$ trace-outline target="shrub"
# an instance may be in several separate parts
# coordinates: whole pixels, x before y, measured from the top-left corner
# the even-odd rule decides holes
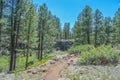
[[[72,47],[67,51],[71,54],[80,54],[82,52],[86,52],[92,49],[94,49],[94,46],[92,45],[83,45],[79,46],[74,46]]]
[[[112,46],[100,46],[102,47],[95,48],[89,51],[90,52],[85,52],[80,55],[80,59],[78,61],[79,64],[86,65],[103,65],[110,64],[114,64],[118,63],[119,57],[119,53],[120,52],[116,51],[116,49],[110,47]]]

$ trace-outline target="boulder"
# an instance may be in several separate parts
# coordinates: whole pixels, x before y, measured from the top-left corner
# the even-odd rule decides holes
[[[46,66],[46,64],[43,64],[39,66],[41,67],[39,68],[44,67]]]
[[[47,68],[42,68],[38,71],[41,72],[47,72]]]
[[[29,70],[28,69],[27,73],[31,73],[33,71]]]
[[[69,62],[67,63],[68,67],[71,63]]]
[[[32,74],[38,74],[38,72],[36,71],[32,71]]]
[[[68,78],[60,78],[57,80],[71,80]]]
[[[59,61],[59,59],[52,59],[55,61]]]
[[[57,62],[53,60],[52,61],[51,59],[50,64],[55,64]]]

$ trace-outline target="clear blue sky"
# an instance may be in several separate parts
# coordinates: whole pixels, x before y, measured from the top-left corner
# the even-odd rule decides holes
[[[70,22],[72,28],[72,25],[73,27],[75,21],[76,21],[78,15],[86,5],[88,5],[93,9],[93,13],[96,9],[99,9],[103,14],[103,15],[107,17],[108,16],[113,17],[115,13],[120,6],[120,0],[33,0],[39,5],[40,5],[44,3],[46,3],[48,7],[48,8],[52,13],[60,18],[62,26],[63,26],[65,22]]]

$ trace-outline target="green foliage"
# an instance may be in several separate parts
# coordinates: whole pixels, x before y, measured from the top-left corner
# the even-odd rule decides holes
[[[68,51],[70,54],[78,54],[89,51],[89,50],[94,49],[94,46],[92,45],[81,45],[79,46],[75,46],[71,47]]]
[[[66,23],[64,24],[63,33],[63,38],[65,39],[69,39],[70,37],[70,23]]]
[[[86,65],[101,65],[114,64],[118,63],[119,57],[119,53],[120,52],[116,51],[116,49],[110,47],[112,46],[101,46],[97,48],[95,48],[93,49],[88,52],[85,52],[80,55],[80,59],[78,61],[79,64]]]
[[[85,34],[84,36],[85,33],[83,31],[82,27],[83,27],[81,22],[80,21],[76,21],[73,28],[73,35],[75,42],[75,43],[73,44],[78,45],[86,43],[86,40],[84,40]]]
[[[86,7],[85,5],[85,7],[82,11],[78,16],[77,22],[76,20],[73,30],[73,33],[75,41],[76,46],[77,45],[84,44],[90,44],[91,43],[90,39],[91,35],[90,37],[92,30],[92,26],[91,28],[92,22],[92,11],[91,7],[87,5]]]
[[[44,58],[40,61],[36,62],[32,65],[31,65],[27,68],[30,68],[43,64],[49,60],[53,59],[51,58]]]
[[[7,56],[1,56],[0,59],[0,72],[7,69],[9,64],[9,57]]]
[[[60,39],[61,35],[60,37],[61,29],[60,22],[59,18],[52,14],[48,9],[47,5],[45,3],[39,7],[38,16],[38,30],[37,28],[38,34],[38,39],[39,37],[38,42],[39,43],[43,45],[39,46],[42,48],[43,47],[45,48],[43,49],[45,53],[46,52],[52,50],[55,44],[56,39]]]
[[[0,58],[0,62],[1,66],[0,64],[0,70],[3,71],[7,71],[9,66],[9,62],[10,60],[9,56],[1,56]],[[21,69],[22,66],[23,67],[24,67],[26,59],[26,57],[21,57],[23,56],[19,57],[18,57],[16,61],[16,67],[19,68],[20,68],[20,69],[20,70],[24,70],[24,68]],[[31,61],[37,58],[35,57],[37,56],[30,56],[29,59],[29,61]]]
[[[95,42],[95,48],[100,42],[100,38],[99,40],[100,34],[99,36],[100,32],[100,28],[102,25],[101,26],[103,17],[102,14],[102,12],[101,12],[97,9],[95,12],[94,18],[95,20],[94,24],[95,28],[94,33],[95,37],[94,35],[94,42],[95,40],[94,44]]]
[[[57,53],[50,53],[48,54],[46,54],[44,55],[42,60],[41,61],[37,61],[30,65],[29,66],[28,68],[31,68],[42,64],[48,61],[49,60],[57,58],[53,55],[55,54]],[[16,70],[12,71],[16,73],[16,72],[23,71],[25,70],[24,65],[25,67],[26,57],[22,56],[19,56],[16,61]],[[0,65],[1,63],[0,68],[0,72],[4,71],[8,71],[9,63],[10,60],[8,59],[10,59],[9,56],[1,56],[0,59]],[[28,62],[33,61],[37,58],[34,54],[33,56],[30,56],[28,60]],[[63,53],[58,53],[56,54],[61,54]]]
[[[35,67],[40,65],[43,64],[49,60],[57,58],[53,56],[52,57],[52,52],[51,54],[46,55],[45,54],[43,59],[32,64],[27,68],[30,68]],[[18,68],[14,71],[12,72],[16,72],[15,73],[20,71],[24,71],[25,70],[24,66],[19,68]],[[36,56],[32,56],[34,57],[30,57],[28,62],[33,60],[36,59]],[[21,61],[20,65],[24,64],[22,63],[23,61],[25,66],[25,60],[24,60],[21,58],[20,57]],[[24,56],[24,58],[25,58],[25,57]]]
[[[26,61],[26,57],[20,56],[22,57],[18,57],[16,62],[18,62],[16,64],[17,68],[24,67]],[[36,58],[35,54],[34,56],[30,56],[28,60],[28,62],[29,62],[36,59]]]
[[[51,58],[46,58],[48,59],[44,58],[40,61],[38,61],[28,67],[29,68],[30,68],[43,64],[49,60],[51,60]],[[23,67],[19,67],[21,68],[17,68],[16,70],[12,71],[13,72],[17,73],[16,72],[27,70]]]

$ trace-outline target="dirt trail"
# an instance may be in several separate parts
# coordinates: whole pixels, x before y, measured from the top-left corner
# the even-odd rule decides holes
[[[65,65],[67,65],[69,61],[73,60],[75,57],[76,56],[73,56],[65,58],[62,62],[50,68],[47,73],[43,78],[43,80],[58,80],[60,78],[60,74],[58,73],[60,73],[63,68],[64,70]]]

